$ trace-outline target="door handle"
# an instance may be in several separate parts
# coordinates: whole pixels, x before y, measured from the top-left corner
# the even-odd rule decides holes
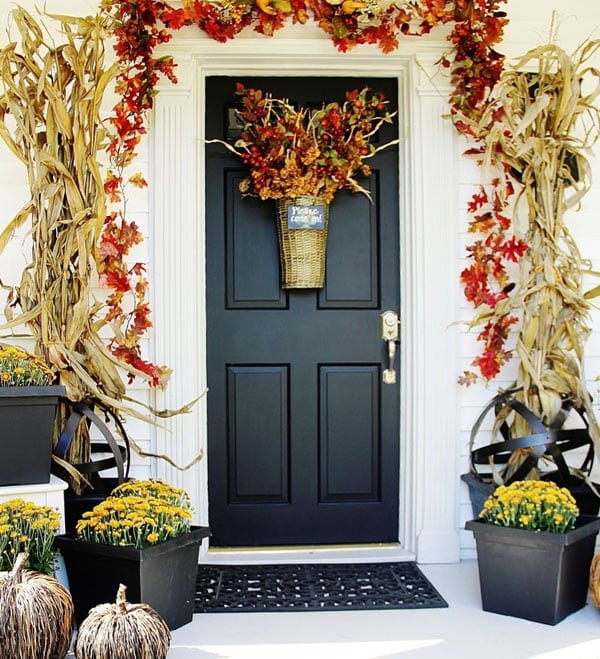
[[[381,314],[381,338],[387,343],[388,361],[388,366],[383,372],[382,377],[384,384],[396,384],[397,376],[394,366],[394,362],[396,351],[396,342],[398,338],[400,321],[397,313],[392,310],[387,310]]]

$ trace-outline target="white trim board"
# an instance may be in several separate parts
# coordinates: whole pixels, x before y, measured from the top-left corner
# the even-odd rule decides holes
[[[175,55],[179,85],[163,86],[157,98],[150,128],[152,203],[150,229],[151,272],[155,326],[154,352],[174,369],[173,380],[160,404],[175,409],[205,387],[204,147],[203,121],[205,105],[204,78],[210,75],[284,75],[389,76],[398,78],[401,144],[399,149],[400,169],[401,331],[400,368],[401,424],[400,523],[399,544],[422,563],[459,561],[457,518],[458,482],[457,335],[447,328],[457,316],[459,227],[457,147],[454,127],[443,115],[447,112],[447,83],[433,64],[447,44],[426,42],[403,54],[385,55],[370,47],[344,54],[337,53],[328,41],[308,39],[237,39],[227,44],[181,37],[169,43],[167,51]],[[206,443],[206,412],[203,400],[189,414],[175,417],[156,430],[156,450],[170,454],[180,464],[190,461]],[[207,495],[207,460],[184,472],[158,461],[158,476],[187,489],[193,497],[199,523],[210,523]]]

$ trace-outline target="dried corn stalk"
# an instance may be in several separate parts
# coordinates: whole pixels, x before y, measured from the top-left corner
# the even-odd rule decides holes
[[[115,78],[119,66],[105,64],[105,44],[109,35],[111,18],[54,16],[65,42],[57,46],[37,21],[20,7],[10,14],[20,37],[0,51],[0,136],[26,168],[31,198],[0,234],[0,253],[18,228],[30,221],[32,247],[31,262],[25,267],[20,284],[13,293],[13,306],[18,305],[23,313],[10,319],[0,329],[26,325],[33,335],[38,353],[57,370],[70,400],[97,399],[113,410],[149,420],[149,412],[165,417],[177,412],[156,412],[127,397],[120,368],[142,378],[146,376],[112,356],[100,334],[106,324],[99,315],[102,305],[93,299],[92,286],[98,282],[95,251],[106,215],[106,201],[98,154],[105,149],[109,136],[101,117],[101,106],[106,88]],[[87,428],[82,424],[68,456],[69,462],[87,462],[90,458]],[[76,489],[79,475],[71,469]]]
[[[516,338],[516,352],[519,361],[516,387],[523,390],[518,396],[549,425],[557,420],[564,399],[585,409],[596,450],[600,454],[600,432],[587,388],[584,370],[584,345],[590,333],[590,299],[600,294],[600,286],[585,293],[583,280],[588,275],[597,275],[581,254],[569,230],[565,215],[571,209],[575,209],[591,185],[591,169],[587,157],[600,136],[600,111],[597,102],[600,91],[600,71],[588,64],[600,50],[600,40],[585,42],[571,55],[552,43],[530,51],[510,70],[505,71],[495,89],[487,111],[478,122],[463,118],[484,145],[482,166],[487,181],[497,177],[506,186],[514,186],[518,193],[514,208],[516,229],[527,244],[527,252],[520,261],[515,290],[494,309],[482,310],[469,325],[481,327],[508,312],[521,319]],[[513,436],[521,436],[530,432],[526,425],[522,428],[513,427]],[[513,423],[525,423],[517,417]]]

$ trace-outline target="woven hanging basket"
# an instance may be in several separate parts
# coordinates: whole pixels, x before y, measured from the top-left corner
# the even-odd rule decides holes
[[[296,288],[320,288],[324,285],[329,204],[319,197],[309,196],[296,197],[298,198],[276,200],[282,287],[287,289]]]

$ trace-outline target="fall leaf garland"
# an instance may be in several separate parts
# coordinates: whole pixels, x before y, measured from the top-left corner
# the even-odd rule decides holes
[[[121,63],[117,84],[118,101],[110,119],[115,135],[107,149],[112,163],[104,185],[110,200],[124,203],[124,191],[127,184],[143,187],[146,183],[138,174],[124,181],[124,170],[133,160],[142,135],[146,132],[145,115],[152,107],[158,81],[161,75],[176,83],[175,64],[172,56],[154,57],[155,48],[170,41],[173,31],[195,24],[210,37],[224,43],[248,27],[266,36],[271,36],[288,22],[303,24],[312,19],[328,34],[339,52],[346,52],[361,44],[376,44],[385,54],[397,50],[400,36],[419,36],[428,33],[437,25],[453,23],[448,39],[452,45],[451,51],[440,58],[439,65],[450,69],[453,88],[449,101],[454,124],[460,132],[473,137],[471,125],[464,118],[477,118],[484,112],[489,94],[503,70],[504,57],[494,49],[502,38],[508,20],[501,8],[507,0],[406,0],[399,2],[380,2],[376,0],[184,0],[182,8],[175,8],[163,0],[101,0],[101,10],[112,18],[116,53]],[[128,268],[124,261],[131,247],[141,239],[137,227],[126,220],[123,210],[107,215],[99,247],[99,267],[105,284],[115,292],[109,297],[107,319],[120,330],[109,346],[115,355],[147,375],[153,384],[165,383],[168,371],[141,359],[138,340],[151,324],[145,298],[147,286],[141,263]],[[477,241],[467,249],[474,260],[474,267],[463,281],[467,297],[476,307],[489,301],[489,292],[483,287],[481,274],[490,268],[503,280],[502,266],[493,249],[501,243],[500,255],[516,261],[524,245],[503,240],[510,223],[502,213],[511,191],[507,188],[490,192],[485,202],[473,201],[480,213],[476,223],[495,222],[496,229],[487,245]],[[494,373],[495,367],[485,366],[491,352],[498,351],[498,365],[510,356],[502,351],[503,337],[512,322],[509,317],[504,324],[485,329],[480,336],[486,347],[480,358],[486,377]],[[121,302],[126,293],[133,293],[135,300],[134,310],[125,314]],[[510,288],[505,286],[498,297],[508,295]]]
[[[452,43],[454,55],[446,55],[439,60],[441,65],[452,68],[452,80],[455,87],[450,100],[453,108],[477,110],[501,73],[505,58],[493,48],[501,41],[508,18],[500,8],[507,0],[405,0],[401,2],[383,3],[378,0],[200,0],[184,0],[182,8],[175,8],[161,0],[102,0],[101,9],[112,16],[115,22],[116,53],[129,70],[120,76],[118,90],[123,99],[115,108],[114,124],[126,149],[135,147],[143,130],[143,112],[150,108],[159,76],[163,75],[175,83],[173,58],[169,56],[153,58],[154,48],[172,39],[172,31],[195,24],[212,38],[221,42],[229,41],[250,25],[258,33],[271,36],[288,22],[304,24],[311,19],[330,36],[337,49],[345,53],[360,44],[376,44],[386,54],[398,49],[400,36],[420,36],[428,33],[437,25],[455,23],[447,39]]]
[[[104,183],[104,190],[109,201],[118,206],[106,216],[97,251],[97,264],[101,282],[111,292],[106,301],[107,311],[104,319],[114,329],[108,348],[121,361],[135,369],[128,372],[129,384],[133,382],[136,372],[145,377],[152,386],[164,387],[170,376],[170,370],[142,358],[140,340],[152,325],[150,318],[151,312],[147,299],[147,283],[144,264],[137,262],[130,266],[126,260],[132,248],[144,240],[137,225],[127,220],[126,201],[126,189],[128,185],[139,188],[147,187],[145,179],[137,172],[125,179],[125,170],[135,159],[137,147],[146,130],[144,121],[146,113],[150,108],[160,74],[175,82],[172,58],[153,59],[152,55],[154,48],[170,39],[169,33],[156,24],[181,26],[176,20],[182,13],[163,3],[141,1],[130,6],[134,11],[111,16],[116,43],[115,50],[122,65],[118,74],[116,88],[119,99],[109,120],[114,133],[107,147],[110,164]],[[125,311],[125,298],[133,299],[131,310]],[[101,9],[106,10],[110,3],[102,2]],[[145,43],[142,49],[140,39]]]

